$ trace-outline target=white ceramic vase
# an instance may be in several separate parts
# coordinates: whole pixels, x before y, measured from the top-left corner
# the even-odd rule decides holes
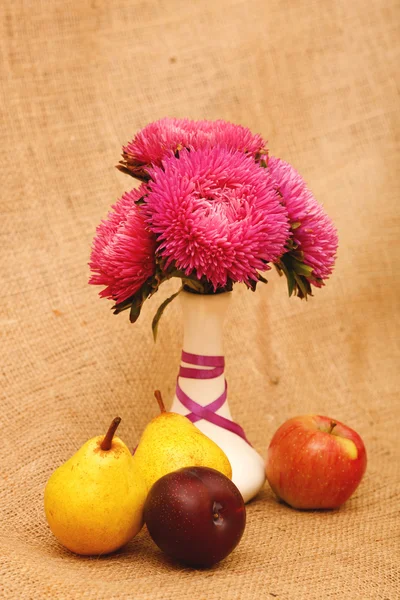
[[[183,312],[183,325],[184,329],[183,352],[202,357],[223,357],[223,323],[232,293],[226,293],[211,295],[201,295],[182,291],[179,296]],[[252,499],[261,489],[265,481],[265,467],[263,459],[249,443],[235,432],[202,418],[194,423],[198,428],[221,447],[230,460],[233,474],[232,478],[246,502]],[[181,391],[177,391],[181,398],[183,394],[202,407],[209,405],[223,394],[225,389],[225,379],[223,371],[218,376],[208,379],[198,379],[180,375],[178,379],[178,385]],[[176,394],[170,410],[187,416],[192,411],[185,407]],[[227,398],[215,414],[233,422]],[[193,366],[193,361],[187,362],[181,361],[181,367],[188,369],[183,373],[189,373]],[[195,370],[212,370],[211,366],[196,366]]]

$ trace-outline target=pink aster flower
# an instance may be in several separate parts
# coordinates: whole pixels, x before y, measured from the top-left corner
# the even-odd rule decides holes
[[[215,290],[226,285],[228,280],[250,284],[258,278],[257,270],[266,271],[266,263],[277,259],[282,253],[289,234],[289,229],[286,210],[282,204],[267,170],[259,167],[251,156],[247,157],[241,152],[230,152],[223,147],[193,151],[182,150],[178,158],[172,155],[164,159],[161,167],[154,167],[150,172],[149,193],[146,199],[148,221],[153,231],[157,234],[158,252],[166,258],[166,269],[172,262],[187,275],[195,273],[198,279],[205,277],[212,283]]]
[[[266,143],[260,135],[252,133],[248,128],[222,120],[211,121],[209,120],[194,121],[195,131],[192,142],[195,149],[206,148],[211,148],[218,146],[225,148],[231,151],[239,151],[250,155],[257,158],[262,154],[266,154]]]
[[[148,169],[152,166],[160,166],[163,159],[172,154],[178,154],[181,149],[197,150],[219,146],[228,150],[244,152],[258,159],[267,152],[266,143],[260,135],[254,135],[248,128],[222,120],[211,121],[207,120],[194,121],[187,119],[163,118],[148,125],[137,134],[134,139],[123,148],[123,159],[119,166],[121,170],[143,180],[148,180]]]
[[[107,286],[100,293],[100,297],[106,297],[120,303],[136,293],[147,279],[153,275],[155,270],[155,253],[156,241],[145,222],[142,207],[135,203],[147,193],[146,186],[142,184],[140,188],[124,194],[120,200],[112,207],[113,209],[97,228],[92,247],[91,257],[89,265],[93,273],[88,283]]]
[[[302,178],[292,166],[280,159],[270,156],[268,160],[268,170],[281,194],[287,210],[292,229],[292,238],[295,249],[294,255],[301,258],[301,262],[312,268],[312,276],[307,279],[314,285],[320,287],[325,279],[332,273],[338,244],[337,232],[331,220],[309,190]]]
[[[187,119],[164,118],[157,121],[150,123],[140,131],[136,135],[133,140],[123,147],[123,161],[121,161],[124,170],[133,175],[145,179],[149,179],[145,169],[152,165],[156,165],[160,166],[163,158],[167,155],[190,145],[191,138],[192,122]]]

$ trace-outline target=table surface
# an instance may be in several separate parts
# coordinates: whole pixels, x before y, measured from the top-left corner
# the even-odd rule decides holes
[[[395,0],[311,1],[299,0],[178,2],[106,0],[4,0],[0,6],[1,216],[1,378],[0,598],[171,599],[331,599],[394,600],[400,597],[399,564],[399,274],[399,5]],[[277,426],[295,414],[321,413],[345,422],[362,434],[370,458],[366,475],[352,499],[339,510],[331,512],[298,512],[278,503],[267,485],[248,507],[248,521],[243,541],[230,557],[209,571],[188,570],[163,557],[144,530],[117,555],[96,559],[79,559],[60,548],[48,529],[43,512],[43,488],[52,471],[93,435],[100,434],[117,413],[123,417],[119,435],[133,447],[149,419],[158,412],[152,394],[157,387],[172,400],[182,340],[180,303],[172,303],[161,322],[157,344],[151,340],[151,319],[158,305],[178,284],[169,282],[145,306],[138,323],[130,326],[126,313],[114,317],[108,301],[98,299],[98,290],[87,284],[90,246],[97,223],[133,181],[115,169],[123,145],[147,122],[166,116],[224,119],[245,125],[268,139],[271,153],[290,161],[303,175],[338,227],[340,244],[335,275],[307,302],[287,297],[285,282],[271,271],[268,284],[253,294],[237,285],[224,330],[231,410],[263,457]]]

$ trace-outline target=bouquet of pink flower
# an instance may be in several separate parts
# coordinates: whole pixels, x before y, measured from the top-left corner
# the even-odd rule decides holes
[[[332,272],[338,241],[335,227],[295,169],[283,160],[269,156],[265,141],[246,128],[223,121],[195,121],[165,118],[148,125],[125,147],[118,168],[142,182],[140,187],[124,194],[98,228],[93,243],[90,263],[92,284],[106,286],[99,296],[113,299],[115,314],[130,308],[130,321],[136,322],[144,301],[155,293],[163,282],[173,277],[182,279],[182,288],[195,293],[210,294],[231,291],[234,283],[242,282],[254,292],[258,282],[267,282],[262,273],[274,266],[287,277],[289,294],[305,298],[312,293],[312,286],[321,287]],[[161,305],[152,324],[154,332],[164,308],[179,292]]]

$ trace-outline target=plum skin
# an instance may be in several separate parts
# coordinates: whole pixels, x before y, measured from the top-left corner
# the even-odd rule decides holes
[[[218,471],[207,467],[185,467],[164,476],[154,483],[148,495],[144,508],[144,519],[151,537],[162,551],[184,564],[196,567],[209,567],[227,557],[238,544],[244,532],[246,521],[246,512],[243,499],[238,489],[231,480]]]

